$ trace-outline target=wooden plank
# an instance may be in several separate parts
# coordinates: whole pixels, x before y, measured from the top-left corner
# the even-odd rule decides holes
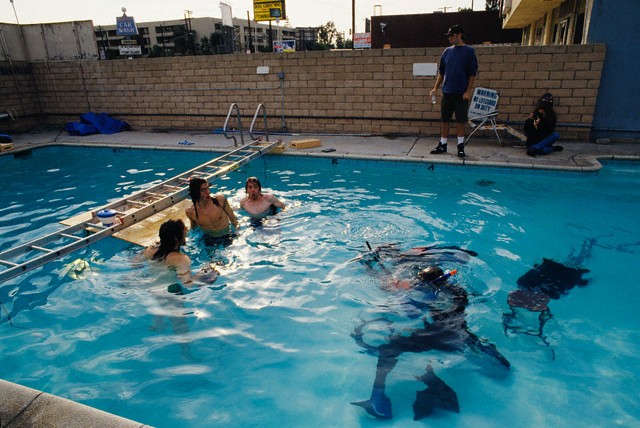
[[[321,141],[318,139],[304,139],[302,140],[294,140],[289,143],[291,148],[297,149],[310,148],[321,146]]]
[[[182,220],[188,228],[190,223],[185,213],[185,209],[191,205],[191,200],[184,200],[159,212],[114,234],[113,236],[122,240],[145,247],[149,246],[155,243],[159,240],[159,231],[161,224],[168,220]]]
[[[93,216],[92,216],[91,212],[84,212],[77,215],[64,220],[60,221],[61,224],[67,226],[74,226],[81,223],[92,220]]]
[[[182,220],[188,228],[190,223],[185,213],[185,209],[190,206],[191,200],[184,200],[159,212],[112,235],[113,237],[145,247],[153,244],[159,240],[159,229],[162,223],[169,219],[176,220]],[[90,212],[85,212],[60,222],[65,225],[70,226],[83,222],[91,220],[92,217]]]

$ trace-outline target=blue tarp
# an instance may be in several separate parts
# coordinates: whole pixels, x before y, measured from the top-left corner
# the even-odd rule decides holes
[[[11,136],[7,134],[0,134],[0,143],[9,143],[13,141]]]
[[[98,132],[104,134],[112,134],[130,129],[130,125],[126,122],[112,118],[107,113],[100,113],[98,114],[90,112],[80,115],[81,122],[70,122],[65,125],[65,130],[71,135],[90,135]]]
[[[91,135],[97,133],[98,131],[93,125],[76,122],[70,122],[66,124],[64,129],[70,134],[68,135],[80,136]]]
[[[130,129],[130,125],[123,121],[111,118],[108,114],[104,113],[97,114],[89,112],[81,115],[80,118],[83,123],[87,123],[93,125],[101,134],[112,134]]]

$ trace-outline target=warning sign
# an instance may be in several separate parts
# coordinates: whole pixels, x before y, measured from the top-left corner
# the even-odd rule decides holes
[[[474,91],[470,104],[468,114],[469,118],[472,118],[480,116],[485,116],[496,112],[499,98],[497,91],[485,88],[477,87]]]

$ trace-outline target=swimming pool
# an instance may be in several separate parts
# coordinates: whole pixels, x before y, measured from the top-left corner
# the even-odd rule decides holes
[[[215,184],[238,206],[246,176],[255,175],[289,207],[261,228],[250,228],[246,216],[238,238],[227,248],[206,248],[194,232],[186,248],[197,266],[213,259],[225,262],[217,283],[181,297],[169,293],[147,265],[132,262],[140,248],[109,239],[0,285],[2,351],[0,377],[155,426],[377,426],[381,423],[350,402],[369,399],[376,366],[376,356],[365,353],[350,335],[364,321],[385,317],[372,339],[382,342],[391,327],[397,333],[415,328],[416,322],[394,304],[398,296],[385,291],[361,263],[351,261],[372,244],[397,243],[401,249],[433,244],[458,246],[478,252],[465,263],[443,261],[443,267],[459,269],[454,281],[471,293],[466,317],[471,331],[490,340],[513,365],[508,371],[478,353],[428,352],[402,355],[387,381],[387,393],[393,404],[394,418],[384,425],[481,426],[628,426],[638,424],[640,409],[637,403],[640,323],[635,307],[640,227],[634,219],[640,202],[640,165],[609,161],[601,172],[592,174],[550,173],[434,165],[269,156],[249,164]],[[53,230],[58,221],[120,197],[208,160],[211,154],[195,153],[50,147],[18,159],[0,157],[0,191],[0,250]],[[589,284],[549,303],[554,316],[545,327],[549,347],[537,337],[503,333],[502,314],[508,311],[507,296],[524,273],[544,258],[567,262],[591,239],[594,243],[581,265],[588,269]],[[412,406],[427,364],[457,393],[461,413],[440,411],[414,423]],[[75,259],[89,262],[90,268],[73,270]]]

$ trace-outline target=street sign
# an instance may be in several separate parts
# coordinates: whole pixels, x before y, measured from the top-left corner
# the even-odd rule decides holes
[[[121,56],[125,56],[142,55],[141,45],[122,45],[124,46],[119,46],[119,52]]]
[[[285,4],[284,0],[253,0],[254,10],[254,21],[277,21],[282,19],[286,19],[285,12]]]
[[[138,35],[138,31],[133,17],[128,16],[124,15],[121,17],[116,17],[116,34],[121,36],[125,36]]]

